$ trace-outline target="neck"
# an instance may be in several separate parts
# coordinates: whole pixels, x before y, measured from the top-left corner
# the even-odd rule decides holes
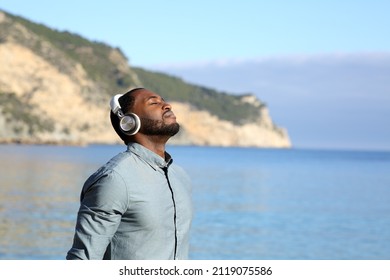
[[[165,145],[169,138],[167,140],[165,137],[157,136],[149,136],[143,135],[138,133],[135,138],[135,142],[141,145],[155,153],[161,157],[165,159]]]

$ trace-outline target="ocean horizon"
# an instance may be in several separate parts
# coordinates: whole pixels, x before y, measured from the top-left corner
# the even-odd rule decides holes
[[[167,150],[177,164],[182,166],[190,175],[193,186],[194,217],[190,243],[190,259],[232,259],[337,260],[342,259],[355,260],[390,259],[390,151],[345,150],[341,149],[304,149],[300,148],[280,149],[182,146],[167,146]],[[92,145],[84,147],[71,146],[17,145],[0,145],[0,173],[1,177],[0,200],[0,259],[32,260],[55,259],[64,259],[72,243],[81,187],[89,175],[116,154],[126,149],[125,145]]]

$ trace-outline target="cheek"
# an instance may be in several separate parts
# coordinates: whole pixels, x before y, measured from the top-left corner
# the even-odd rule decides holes
[[[155,111],[149,110],[150,111],[144,110],[139,113],[139,117],[145,118],[153,120],[161,120],[162,116],[161,113],[159,113]]]
[[[165,121],[161,114],[158,114],[152,112],[146,113],[141,117],[140,115],[141,119],[147,119],[156,123],[161,123],[165,122]]]

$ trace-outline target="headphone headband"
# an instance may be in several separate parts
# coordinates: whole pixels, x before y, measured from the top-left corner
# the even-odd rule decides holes
[[[115,114],[118,114],[118,111],[121,111],[121,107],[120,103],[119,102],[119,98],[125,94],[118,94],[114,96],[113,96],[110,102],[111,111]],[[123,116],[123,113],[121,112],[122,114]]]
[[[145,89],[142,87],[136,87],[131,89],[126,93],[121,94],[117,94],[111,98],[110,104],[111,110],[114,114],[118,115],[118,111],[120,110],[120,114],[124,115],[121,109],[122,109],[120,104],[119,102],[119,98],[128,93],[130,93],[136,90],[141,89]]]

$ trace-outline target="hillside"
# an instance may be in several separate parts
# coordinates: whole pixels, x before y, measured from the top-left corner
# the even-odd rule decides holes
[[[117,143],[118,139],[111,127],[108,116],[108,101],[113,94],[124,92],[135,86],[143,86],[160,94],[170,102],[183,128],[179,136],[172,139],[171,144],[182,144],[232,146],[285,147],[291,146],[286,130],[278,127],[271,120],[266,105],[251,94],[235,95],[187,83],[179,78],[130,66],[126,57],[121,50],[103,43],[90,41],[76,34],[58,31],[0,11],[0,142],[85,144],[94,143]]]

